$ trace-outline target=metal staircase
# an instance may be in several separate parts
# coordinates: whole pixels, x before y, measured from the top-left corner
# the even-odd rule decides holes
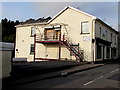
[[[77,58],[75,59],[78,60],[82,61],[83,57],[83,51],[81,50],[79,50],[79,44],[77,45],[73,44],[67,37],[66,39],[64,34],[63,37],[62,43],[71,53],[73,55]],[[77,46],[77,47],[76,48],[76,46]]]
[[[83,60],[83,51],[79,49],[79,44],[75,44],[70,40],[69,40],[68,36],[64,34],[65,35],[61,35],[60,33],[59,38],[60,39],[54,39],[46,40],[44,36],[44,35],[35,34],[34,39],[34,43],[35,41],[34,46],[36,46],[36,43],[60,43],[61,41],[61,45],[63,45],[69,50],[72,55],[76,57],[76,60],[81,61]],[[36,59],[47,60],[49,60],[45,58],[36,58],[35,56],[35,52],[34,54],[34,61]],[[50,60],[52,60],[52,59],[48,59]]]

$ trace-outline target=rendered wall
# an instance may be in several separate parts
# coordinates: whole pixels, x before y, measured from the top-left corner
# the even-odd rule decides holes
[[[84,50],[84,60],[89,61],[93,60],[92,59],[91,54],[91,41],[92,37],[91,39],[92,33],[91,34],[92,28],[92,18],[86,15],[76,11],[72,9],[68,9],[60,15],[51,22],[52,23],[63,23],[69,25],[67,26],[66,26],[69,38],[73,43],[78,44],[79,42],[80,46],[80,49],[83,50]],[[88,21],[89,23],[89,28],[90,34],[81,34],[81,22],[85,22],[83,21]],[[65,28],[63,26],[62,30],[63,34],[65,32]],[[88,40],[84,40],[84,38],[88,38]],[[70,57],[69,55],[66,57]]]
[[[30,54],[30,46],[31,46],[31,44],[34,44],[34,37],[33,36],[31,36],[31,29],[32,27],[35,27],[35,26],[33,26],[31,25],[31,26],[23,26],[23,27],[18,27],[16,28],[16,45],[15,45],[15,58],[27,58],[27,61],[33,61],[34,60],[34,55],[33,54]],[[41,32],[43,31],[43,28],[42,29],[40,29],[41,27],[39,27],[39,29],[36,29],[36,33],[38,33],[39,32],[39,29],[41,30]],[[39,26],[36,26],[36,28]],[[18,51],[17,50],[18,49]],[[39,52],[39,51],[38,52]]]

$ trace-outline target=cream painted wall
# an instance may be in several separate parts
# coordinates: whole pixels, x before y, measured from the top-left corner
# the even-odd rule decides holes
[[[92,61],[91,50],[91,40],[92,32],[91,34],[92,28],[92,18],[86,15],[79,12],[75,11],[72,9],[67,9],[67,10],[51,22],[50,24],[59,23],[69,24],[67,25],[69,26],[62,26],[62,36],[64,33],[67,34],[67,38],[68,36],[70,40],[71,41],[75,44],[80,44],[80,50],[84,50],[84,60],[87,61]],[[16,49],[18,49],[18,51],[15,51],[15,57],[18,58],[28,58],[28,62],[29,61],[33,60],[33,55],[30,55],[30,44],[33,44],[34,42],[34,38],[29,36],[31,35],[31,27],[33,26],[29,26],[25,27],[17,27],[16,36]],[[58,59],[58,46],[50,45],[52,46],[48,45],[37,44],[36,50],[37,54],[36,52],[36,57],[46,57],[47,55],[47,58],[51,58],[56,59],[54,58]],[[81,22],[85,22],[83,21],[88,21],[89,23],[89,28],[90,34],[81,34]],[[61,58],[74,59],[75,61],[75,57],[74,56],[70,56],[70,54],[69,50],[66,49],[68,48],[62,47]],[[43,28],[39,28],[39,29],[42,34],[44,30]],[[84,38],[90,38],[86,41],[82,39]],[[67,27],[67,31],[66,33],[66,29]],[[38,27],[40,27],[39,25]],[[37,29],[36,31],[38,31]],[[54,52],[54,56],[53,54]],[[39,35],[39,32],[38,33]],[[68,34],[67,33],[68,31]]]
[[[31,26],[26,26],[28,27],[18,27],[16,31],[16,39],[15,53],[15,58],[28,58],[28,62],[30,60],[32,60],[33,56],[34,55],[30,55],[30,44],[34,44],[34,39],[35,38],[31,37]],[[17,48],[18,50],[17,52],[16,50]]]
[[[42,33],[41,34],[43,33],[43,29],[42,26],[36,26],[38,25],[34,26],[30,25],[32,26],[28,26],[18,27],[16,29],[16,39],[15,52],[15,58],[27,58],[27,61],[33,61],[33,59],[34,55],[32,54],[30,54],[30,48],[31,44],[34,44],[34,37],[31,37],[31,29],[32,27],[36,27],[36,33],[38,34]],[[17,52],[16,50],[17,48],[18,50]],[[38,52],[39,54],[39,51]]]
[[[66,10],[52,21],[50,24],[61,23],[67,24],[69,26],[62,26],[61,30],[62,32],[62,36],[65,33],[69,39],[69,40],[75,44],[80,44],[80,50],[83,50],[84,52],[84,61],[91,61],[96,60],[96,44],[94,43],[92,43],[92,39],[95,39],[95,37],[99,37],[102,39],[109,41],[110,41],[110,33],[116,34],[114,32],[110,30],[105,26],[102,24],[98,22],[95,23],[95,19],[94,21],[93,18],[87,15],[74,10],[70,8]],[[33,27],[32,25],[30,26],[25,26],[17,27],[16,34],[16,49],[18,49],[18,51],[15,51],[15,57],[18,58],[27,58],[29,62],[30,61],[33,61],[33,55],[30,55],[30,45],[33,44],[34,44],[34,38],[29,36],[31,36],[31,27]],[[52,44],[45,44],[37,43],[36,46],[36,58],[45,58],[58,59],[58,55],[59,55],[58,51],[59,49],[58,45]],[[62,46],[61,51],[61,58],[63,59],[68,58],[66,59],[71,59],[75,60],[76,58],[74,56],[70,56],[70,52],[66,47]],[[84,22],[87,21],[89,22],[89,34],[81,34],[81,22]],[[43,35],[44,33],[44,27],[47,27],[43,25],[36,25],[36,34]],[[108,30],[108,34],[106,38],[100,37],[100,33],[99,28],[100,27],[102,27],[102,29],[107,30]],[[113,42],[112,47],[116,47],[118,46],[114,44],[114,39]]]
[[[91,38],[92,34],[91,32],[92,30],[92,18],[86,15],[81,13],[69,8],[70,9],[68,9],[52,21],[51,24],[54,23],[63,23],[69,25],[65,27],[67,28],[67,30],[69,34],[68,33],[69,38],[73,43],[78,44],[79,42],[80,46],[80,49],[83,50],[84,50],[84,60],[89,61],[93,60],[92,59],[91,54],[91,39],[93,38]],[[85,22],[83,21],[88,21],[89,23],[89,28],[90,34],[81,34],[81,22]],[[87,37],[90,38],[90,40],[86,41],[83,40],[83,37]],[[63,34],[65,30],[63,28],[62,30]]]

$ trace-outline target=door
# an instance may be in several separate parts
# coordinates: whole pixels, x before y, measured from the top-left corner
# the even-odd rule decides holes
[[[103,60],[104,60],[105,48],[105,46],[103,46]]]

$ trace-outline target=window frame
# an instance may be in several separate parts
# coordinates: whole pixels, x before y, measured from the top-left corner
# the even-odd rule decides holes
[[[34,37],[34,36],[36,32],[36,27],[31,27],[31,35],[29,36],[33,37]],[[32,34],[33,28],[35,28],[34,31],[34,35]]]
[[[116,42],[117,38],[116,40],[116,35],[114,33],[114,42],[116,46]]]
[[[81,23],[81,33],[79,34],[90,34],[89,27],[89,21],[84,21],[82,22]],[[87,23],[88,25],[88,32],[83,32],[83,23]]]
[[[34,49],[34,44],[31,44],[30,47],[30,54],[33,55],[35,50]]]
[[[111,32],[111,42],[113,42],[113,34]]]
[[[99,28],[100,32],[100,39],[102,36],[102,32],[101,34],[102,30],[102,27]]]

